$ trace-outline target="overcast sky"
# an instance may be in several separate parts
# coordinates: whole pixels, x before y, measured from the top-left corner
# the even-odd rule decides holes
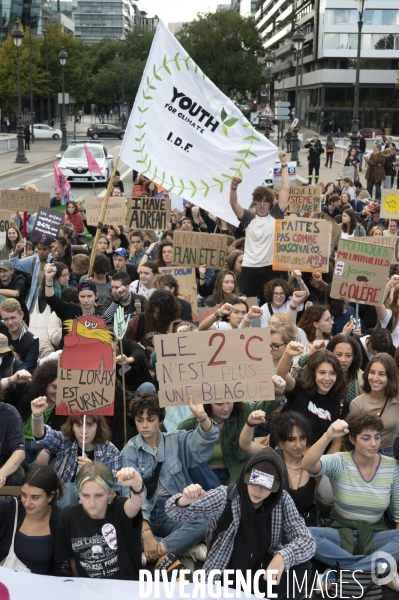
[[[190,21],[194,19],[198,12],[215,12],[217,4],[230,4],[230,0],[203,0],[138,0],[137,5],[139,9],[147,12],[149,17],[156,15],[166,24],[173,22]]]

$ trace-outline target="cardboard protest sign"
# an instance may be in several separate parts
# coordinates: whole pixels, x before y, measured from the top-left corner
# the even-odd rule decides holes
[[[333,217],[329,214],[323,211],[314,215],[314,218],[319,219],[323,219],[330,223],[331,223],[332,229],[331,240],[333,244],[335,240],[335,239],[341,235],[342,231],[342,230],[337,223]]]
[[[43,244],[49,246],[54,241],[58,234],[63,221],[64,215],[59,212],[46,207],[41,206],[38,211],[34,227],[30,236],[30,241]]]
[[[159,230],[166,230],[167,225],[170,221],[171,206],[171,202],[169,198],[134,197],[129,199],[128,207],[127,224],[130,229]]]
[[[230,206],[229,197],[231,179],[234,174],[243,178],[238,191],[240,204],[245,208],[249,207],[255,182],[262,182],[277,159],[277,147],[257,132],[234,103],[226,97],[195,63],[164,23],[159,22],[148,59],[130,116],[120,152],[122,161],[163,187],[192,202],[237,227],[239,222]]]
[[[191,267],[172,267],[170,268],[165,267],[159,268],[159,272],[165,275],[172,275],[177,280],[179,287],[179,297],[191,303],[191,305],[194,323],[198,320],[198,299],[196,285],[196,278],[195,269]]]
[[[331,239],[331,226],[327,221],[318,219],[298,218],[289,218],[291,219],[276,220],[275,230],[273,264],[271,269],[279,271],[291,271],[294,269],[299,269],[306,272],[317,271],[326,273],[329,269],[329,259]]]
[[[64,339],[64,348],[59,362],[57,384],[57,401],[56,414],[61,415],[84,414],[113,415],[114,409],[115,379],[116,375],[114,355],[111,343],[113,334],[107,330],[105,320],[95,316],[84,316],[79,318],[64,322],[65,326],[69,328],[70,332]]]
[[[0,211],[0,248],[2,248],[6,242],[6,238],[7,232],[10,226],[16,227],[16,226],[15,222],[11,220],[11,213],[7,211]]]
[[[381,218],[395,219],[399,219],[399,190],[389,189],[385,190],[382,190],[381,206],[380,213]]]
[[[320,211],[320,186],[302,186],[296,185],[289,188],[288,211],[292,212],[304,213],[308,212],[316,212]]]
[[[215,234],[201,233],[186,231],[179,231],[175,230],[173,240],[173,265],[183,265],[193,267],[199,267],[205,265],[211,269],[223,269],[225,266],[225,252],[227,245],[227,236],[223,234]]]
[[[50,207],[50,194],[42,192],[28,192],[21,190],[2,190],[0,200],[0,208],[7,211],[11,211],[13,214],[18,211],[21,212],[36,212],[41,206],[46,207]]]
[[[347,177],[351,179],[353,182],[354,172],[354,167],[350,166],[344,167],[346,166],[342,167],[342,178],[346,178]]]
[[[110,197],[109,199],[104,221],[104,224],[110,225],[121,226],[125,224],[125,197]],[[85,197],[85,209],[88,225],[96,227],[99,221],[104,198],[100,197],[90,197]]]
[[[362,238],[363,241],[340,238],[338,246],[331,291],[331,297],[375,306],[382,305],[383,297],[393,253],[393,248],[368,242],[368,238]]]
[[[389,236],[375,236],[371,237],[367,237],[367,244],[374,244],[381,245],[386,247],[393,248],[392,260],[392,264],[399,264],[399,237]],[[355,237],[352,239],[365,243],[365,238],[363,237]]]
[[[157,364],[156,369],[159,386],[159,401],[161,406],[172,406],[188,404],[188,396],[192,395],[195,403],[230,402],[253,400],[265,401],[274,400],[275,396],[272,378],[272,359],[270,353],[270,333],[268,328],[260,328],[255,331],[251,328],[245,329],[180,333],[173,335],[158,335],[154,337]]]

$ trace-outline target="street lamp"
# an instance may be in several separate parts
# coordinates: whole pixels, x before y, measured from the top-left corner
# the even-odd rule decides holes
[[[303,69],[303,45],[305,37],[300,27],[298,27],[293,35],[292,40],[294,42],[297,54],[296,77],[296,91],[295,116],[297,120],[296,126],[292,128],[292,145],[291,160],[297,162],[297,166],[300,166],[298,151],[298,134],[300,122],[301,101],[302,81],[302,73],[301,76],[301,81],[298,95],[299,56],[302,55],[302,71]]]
[[[20,26],[20,21],[16,20],[14,27],[11,33],[16,48],[17,60],[17,81],[18,103],[17,132],[18,147],[16,158],[14,162],[19,163],[27,163],[29,162],[25,155],[24,142],[24,137],[22,117],[21,89],[20,82],[20,48],[24,33]]]
[[[47,103],[48,121],[48,125],[51,126],[51,106],[50,97],[49,80],[48,59],[48,37],[47,30],[43,28],[43,33],[45,40],[45,45],[46,67],[46,72],[47,94]]]
[[[62,141],[60,150],[64,151],[68,148],[67,141],[66,116],[65,113],[65,96],[64,73],[64,69],[68,56],[63,46],[62,46],[60,51],[58,55],[62,69],[62,122],[61,126],[62,136]]]
[[[265,103],[270,105],[271,101],[271,69],[275,61],[273,54],[267,53],[264,59],[264,63],[267,71],[268,79],[268,93],[266,97]],[[271,123],[270,119],[267,117],[265,124],[265,136],[268,140],[270,136]]]
[[[351,142],[351,148],[355,148],[358,154],[359,149],[359,140],[358,136],[359,126],[359,92],[360,70],[361,42],[361,38],[363,23],[363,12],[364,12],[367,0],[355,0],[357,9],[359,14],[358,27],[358,41],[357,48],[356,71],[354,98],[354,106],[352,123]]]

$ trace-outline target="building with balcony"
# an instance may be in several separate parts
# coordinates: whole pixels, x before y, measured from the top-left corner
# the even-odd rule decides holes
[[[271,70],[273,80],[274,98],[288,100],[295,106],[297,54],[292,39],[296,27],[300,26],[305,36],[303,51],[303,89],[301,106],[299,112],[303,124],[322,133],[327,132],[331,127],[330,123],[346,132],[350,132],[353,111],[358,32],[358,13],[355,0],[259,0],[255,17],[265,50],[274,54],[276,61]],[[399,91],[396,86],[399,61],[399,4],[397,0],[367,0],[364,13],[361,47],[359,111],[360,127],[380,127],[399,135]],[[275,79],[279,74],[282,78],[281,83]]]
[[[250,17],[255,19],[256,8],[258,3],[258,0],[231,0],[230,10],[237,12],[244,17]]]

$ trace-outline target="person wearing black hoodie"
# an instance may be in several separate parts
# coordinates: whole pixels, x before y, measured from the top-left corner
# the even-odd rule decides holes
[[[302,593],[299,589],[292,590],[294,570],[298,583],[302,581],[306,571],[311,572],[310,560],[315,552],[315,543],[289,494],[285,490],[285,471],[283,461],[277,453],[270,448],[265,448],[248,459],[244,466],[235,486],[231,490],[223,485],[206,493],[198,484],[192,484],[184,489],[182,494],[176,494],[167,501],[165,509],[169,517],[178,521],[194,522],[205,518],[213,533],[218,533],[208,554],[204,567],[207,579],[214,568],[220,570],[221,575],[216,575],[213,579],[221,579],[224,569],[240,571],[245,579],[247,569],[252,573],[252,594],[254,589],[253,578],[258,569],[266,569],[264,578],[260,578],[258,583],[260,592],[267,593],[267,583],[265,579],[269,570],[277,570],[277,573],[270,573],[269,577],[276,582],[272,589],[278,599],[292,598],[299,599]],[[230,519],[225,519],[225,507],[231,501]],[[218,522],[223,514],[223,529]],[[292,571],[283,575],[284,571]]]

